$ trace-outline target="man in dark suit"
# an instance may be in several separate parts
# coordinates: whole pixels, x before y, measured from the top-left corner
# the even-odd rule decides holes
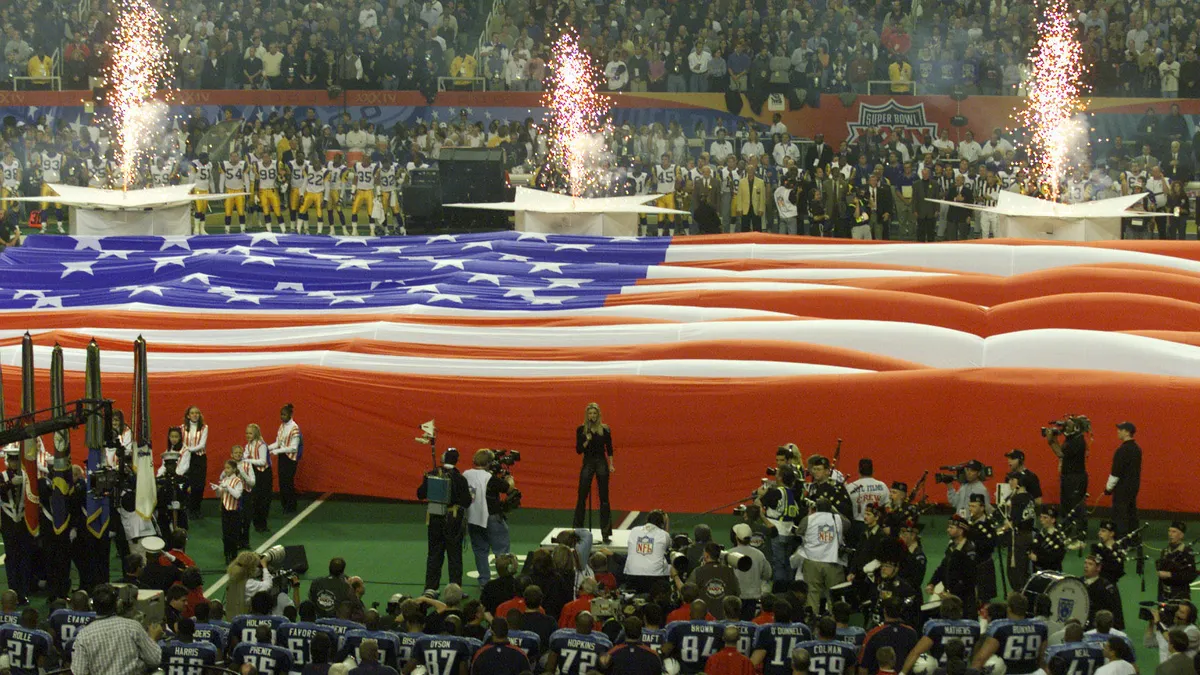
[[[868,177],[865,192],[867,203],[871,216],[872,229],[878,233],[877,239],[890,240],[890,228],[895,215],[895,205],[890,185],[882,184],[880,177],[876,174],[872,174]]]
[[[821,191],[825,201],[824,213],[828,218],[828,222],[835,223],[834,229],[836,237],[850,238],[850,231],[842,226],[842,216],[849,187],[843,175],[838,171],[832,171],[821,186]]]
[[[1174,627],[1166,635],[1168,646],[1169,657],[1155,668],[1155,675],[1195,675],[1196,671],[1193,664],[1193,659],[1186,654],[1189,644],[1189,639],[1187,634],[1182,628]]]
[[[970,235],[970,220],[971,210],[964,208],[953,206],[948,210],[945,240],[967,240]],[[974,204],[974,195],[970,186],[965,183],[965,177],[962,173],[955,175],[954,182],[946,194],[945,199],[956,203]]]
[[[1191,180],[1192,172],[1192,167],[1190,159],[1187,154],[1182,151],[1180,142],[1176,140],[1171,142],[1169,151],[1163,163],[1164,173],[1171,181],[1182,180],[1186,182]]]
[[[912,189],[912,203],[917,225],[916,230],[917,242],[931,242],[936,240],[937,221],[940,205],[929,200],[944,198],[940,185],[932,179],[930,169],[927,167],[922,169],[920,178],[914,182]]]
[[[700,169],[701,176],[694,183],[692,198],[693,221],[697,227],[700,234],[720,234],[719,204],[721,189],[719,178],[714,177],[710,166],[706,165]]]
[[[805,165],[806,169],[810,171],[814,170],[819,167],[827,170],[834,157],[834,152],[831,146],[825,143],[823,134],[816,134],[814,137],[814,144],[810,146],[806,154]]]

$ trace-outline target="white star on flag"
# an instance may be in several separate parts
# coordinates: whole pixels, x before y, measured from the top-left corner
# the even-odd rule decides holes
[[[349,236],[333,236],[337,241],[335,246],[340,246],[344,244],[353,244],[368,245],[368,241],[369,237]]]
[[[227,304],[237,301],[251,302],[256,305],[260,305],[260,300],[266,298],[272,298],[276,296],[270,295],[241,294],[234,292],[227,300]]]
[[[207,292],[210,294],[216,294],[229,296],[238,294],[237,290],[229,286],[218,286],[210,287]]]
[[[186,250],[191,251],[190,242],[186,237],[164,237],[163,243],[160,249],[162,251],[175,247],[181,248]]]
[[[94,272],[91,267],[97,262],[93,259],[92,261],[76,262],[67,262],[61,263],[65,268],[60,277],[60,279],[66,277],[75,272],[85,272],[89,275],[94,276]]]
[[[320,291],[314,291],[306,293],[307,297],[312,297],[331,298],[336,297],[336,293],[331,290],[322,290]]]
[[[411,294],[419,292],[426,292],[439,293],[440,291],[436,284],[429,284],[425,285],[415,286],[407,289],[407,293]]]
[[[194,280],[199,281],[205,285],[210,285],[210,275],[203,273],[192,273],[182,278],[181,282],[189,282]]]
[[[374,253],[384,254],[388,253],[400,255],[405,249],[411,247],[401,246],[383,246],[375,249]]]
[[[547,279],[542,280],[549,282],[548,289],[565,288],[580,289],[582,284],[593,281],[589,279]]]
[[[62,308],[62,297],[50,297],[48,298],[38,298],[31,309],[48,308],[46,307]]]
[[[185,260],[189,256],[174,256],[172,257],[160,257],[152,258],[156,264],[153,271],[156,272],[165,266],[176,265],[186,268]]]
[[[384,262],[381,260],[359,259],[353,259],[340,263],[336,270],[337,271],[352,268],[357,268],[365,270],[371,270],[370,265]]]
[[[548,241],[546,233],[530,232],[524,232],[519,235],[517,241],[535,240],[543,242],[547,242]]]
[[[345,302],[360,304],[364,304],[366,299],[373,297],[372,295],[347,295],[345,296],[337,296],[331,301],[330,306],[336,305]]]
[[[469,107],[467,108],[466,109],[467,115],[469,116],[473,115],[473,109]]]
[[[276,234],[272,232],[259,232],[251,235],[251,241],[250,245],[254,246],[263,241],[268,241],[275,245],[279,244],[278,239]]]
[[[112,291],[130,291],[129,297],[133,297],[141,293],[146,292],[153,293],[163,298],[163,287],[154,285],[131,285],[129,286],[125,286],[113,288]]]
[[[592,244],[560,244],[555,246],[554,252],[558,252],[568,250],[577,250],[583,252],[588,252],[589,249],[595,245]]]
[[[285,252],[289,254],[306,255],[311,255],[312,248],[296,247],[289,247],[285,249]]]
[[[467,244],[463,246],[462,250],[465,251],[469,249],[476,248],[481,248],[489,250],[494,250],[492,242],[488,241],[480,241],[478,242],[472,242]]]
[[[354,257],[350,255],[336,254],[330,254],[312,253],[312,257],[319,259],[326,260],[346,260]]]
[[[275,267],[275,259],[269,256],[251,255],[247,255],[241,263],[241,265],[245,265],[255,263],[265,264],[270,266]]]
[[[457,243],[457,236],[449,234],[444,234],[435,236],[427,238],[426,244],[431,244],[435,243],[439,241],[445,241],[451,243]]]
[[[110,251],[100,251],[97,259],[101,260],[112,257],[116,257],[122,260],[129,260],[129,251],[112,250]]]
[[[543,297],[530,298],[531,305],[562,305],[564,301],[573,299],[576,296],[547,296]]]
[[[486,281],[498,286],[500,285],[500,275],[494,274],[476,273],[468,279],[468,283],[473,283]]]
[[[199,249],[193,250],[190,257],[196,257],[208,255],[217,255],[222,253],[222,249],[209,248],[207,249]]]
[[[226,249],[226,253],[233,254],[250,255],[251,251],[250,247],[243,245],[238,245]]]
[[[492,116],[492,114],[489,110],[485,110],[484,115],[486,120],[491,120]]]
[[[408,261],[419,261],[428,262],[432,263],[437,259],[432,256],[407,256],[402,258],[403,260]]]
[[[465,260],[455,259],[444,259],[440,260],[436,260],[432,269],[432,271],[436,271],[445,267],[454,267],[460,270],[465,270],[464,266]]]
[[[504,295],[505,298],[512,297],[522,297],[528,300],[534,299],[536,289],[531,287],[525,287],[521,288],[510,288]]]
[[[20,299],[28,295],[37,298],[44,298],[47,291],[40,290],[16,289],[12,299]]]
[[[78,251],[92,249],[90,250],[102,251],[99,239],[95,237],[89,237],[87,238],[78,238],[74,250]]]
[[[614,237],[609,240],[612,243],[635,243],[639,242],[640,238],[635,236],[623,236],[619,237]]]
[[[545,262],[537,262],[533,263],[530,263],[531,267],[528,274],[535,274],[540,271],[548,271],[559,274],[562,274],[562,267],[567,263]]]
[[[289,282],[278,282],[274,290],[279,291],[285,291],[289,290],[301,292],[305,291],[303,283]]]
[[[448,301],[463,305],[462,296],[453,294],[438,293],[431,295],[427,302]]]
[[[528,262],[530,259],[530,257],[513,254],[503,254],[500,260],[503,261],[507,261]]]

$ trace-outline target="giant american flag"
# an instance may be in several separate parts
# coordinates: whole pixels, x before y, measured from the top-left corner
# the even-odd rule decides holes
[[[865,243],[765,235],[664,238],[612,238],[503,232],[376,238],[270,234],[93,238],[43,235],[0,254],[0,351],[7,386],[14,386],[20,333],[33,332],[39,369],[47,367],[49,345],[63,344],[69,373],[82,371],[85,342],[95,337],[102,346],[104,375],[125,399],[133,339],[142,334],[148,340],[156,422],[196,403],[214,423],[213,446],[235,443],[245,422],[258,421],[267,432],[278,405],[294,401],[307,446],[300,487],[385,496],[407,496],[405,483],[430,462],[410,443],[419,423],[434,417],[450,445],[525,449],[532,505],[561,506],[574,502],[561,484],[577,470],[571,439],[588,401],[599,401],[619,446],[615,502],[702,511],[742,494],[777,444],[795,440],[806,453],[829,451],[834,439],[845,437],[847,456],[872,456],[881,473],[913,482],[917,468],[979,458],[997,464],[1006,449],[1041,444],[1037,428],[1065,412],[1089,414],[1096,425],[1093,460],[1103,465],[1115,444],[1111,425],[1128,418],[1137,421],[1149,454],[1178,452],[1200,386],[1200,250],[1188,242],[1095,242],[1074,244],[997,240],[966,243]],[[700,490],[673,490],[671,467],[687,464]],[[1182,474],[1168,471],[1151,479],[1166,492]],[[1052,472],[1051,459],[1029,449],[1033,466]],[[360,469],[349,465],[347,457],[375,458]],[[373,453],[398,453],[394,462]],[[375,430],[389,438],[381,449]]]

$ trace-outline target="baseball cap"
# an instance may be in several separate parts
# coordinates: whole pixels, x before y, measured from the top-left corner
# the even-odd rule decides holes
[[[734,526],[732,530],[735,538],[739,541],[749,539],[752,535],[752,530],[748,524],[744,523],[739,523]]]
[[[986,504],[987,501],[985,495],[976,493],[969,496],[969,503],[975,503]]]
[[[949,519],[950,523],[961,529],[970,529],[971,525],[969,521],[960,514],[956,513]]]
[[[459,458],[459,453],[456,448],[450,448],[443,453],[443,465],[457,465]]]
[[[891,485],[891,489],[901,491],[907,493],[908,491],[908,485],[901,481],[894,481]]]
[[[1171,522],[1170,527],[1178,530],[1182,532],[1186,533],[1187,530],[1185,522],[1176,520]]]
[[[1126,431],[1132,435],[1136,433],[1136,427],[1133,423],[1128,421],[1124,421],[1116,425],[1116,429]]]
[[[1051,505],[1044,505],[1041,509],[1041,515],[1045,515],[1057,519],[1059,515],[1058,507]]]
[[[1025,454],[1022,450],[1018,449],[1013,449],[1005,454],[1005,458],[1023,460],[1025,459]]]
[[[973,459],[965,463],[964,468],[972,470],[981,471],[984,467],[983,463],[976,459]]]

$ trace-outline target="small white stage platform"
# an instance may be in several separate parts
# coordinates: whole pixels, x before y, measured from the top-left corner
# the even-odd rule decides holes
[[[525,232],[595,236],[626,237],[637,236],[639,216],[643,214],[662,215],[676,214],[691,215],[688,211],[651,206],[646,203],[657,199],[662,195],[643,195],[595,198],[581,198],[522,187],[516,187],[515,201],[507,202],[446,204],[447,207],[482,210],[515,211],[515,230]]]
[[[610,544],[602,544],[602,534],[600,529],[592,529],[593,541],[593,548],[604,547],[615,553],[625,554],[628,548],[630,529],[614,529],[611,534],[612,540]],[[551,530],[541,541],[540,546],[544,548],[550,548],[555,545],[554,538],[561,532],[574,529],[558,527]]]
[[[932,201],[990,214],[996,219],[996,237],[1066,241],[1091,241],[1120,239],[1121,219],[1133,217],[1143,218],[1162,217],[1167,214],[1145,212],[1131,209],[1146,197],[1146,193],[1096,201],[1071,204],[1063,204],[1001,190],[995,206],[964,204],[941,200]]]
[[[56,184],[48,185],[59,196],[15,197],[10,201],[39,202],[47,201],[51,204],[61,204],[70,208],[69,222],[71,235],[96,236],[137,235],[186,236],[192,233],[192,204],[197,201],[216,201],[248,193],[224,194],[193,194],[191,184],[129,190],[112,190]]]

